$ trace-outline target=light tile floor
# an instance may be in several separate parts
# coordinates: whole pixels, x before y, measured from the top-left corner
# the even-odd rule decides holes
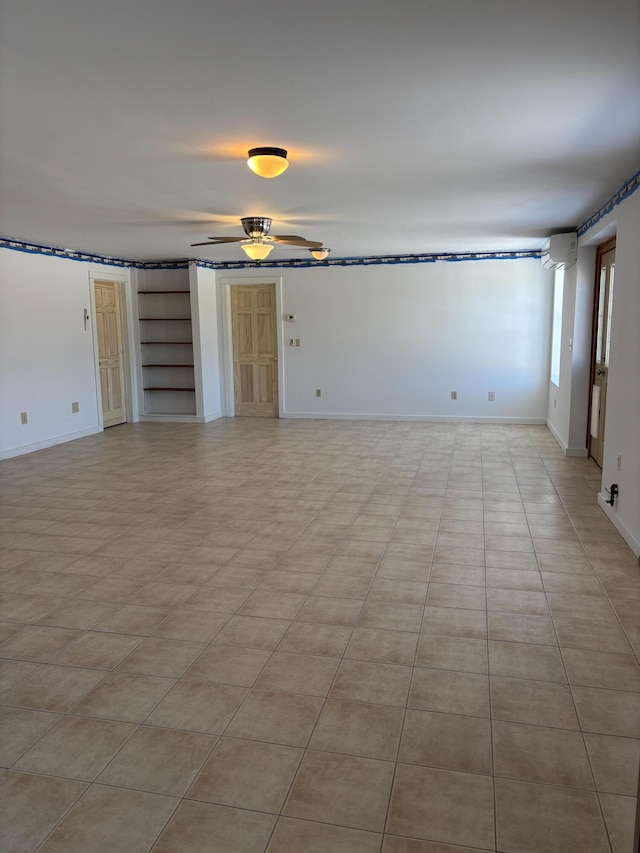
[[[630,853],[640,746],[640,572],[635,558],[596,504],[599,470],[588,460],[566,459],[545,427],[368,422],[236,420],[194,425],[130,425],[3,463],[4,493],[0,526],[0,796],[2,851],[51,853],[452,853]]]

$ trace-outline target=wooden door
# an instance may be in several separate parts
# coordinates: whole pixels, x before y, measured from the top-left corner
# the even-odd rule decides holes
[[[101,394],[104,428],[127,422],[121,321],[119,286],[117,282],[105,281],[95,281],[94,283]]]
[[[276,330],[276,301],[275,284],[260,285],[235,285],[231,287],[231,300],[235,410],[236,416],[278,417],[277,335]]]
[[[611,323],[615,268],[615,239],[600,247],[597,252],[592,363],[592,387],[590,404],[589,447],[590,456],[602,467],[604,449],[607,387],[611,333]]]

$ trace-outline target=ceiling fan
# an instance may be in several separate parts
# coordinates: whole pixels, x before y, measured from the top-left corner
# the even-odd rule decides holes
[[[245,217],[240,220],[244,231],[247,237],[211,237],[207,241],[191,244],[193,246],[212,246],[237,242],[241,243],[241,247],[252,260],[261,260],[267,257],[275,244],[281,244],[310,249],[318,249],[322,248],[322,243],[317,241],[311,241],[297,235],[273,235],[269,236],[272,220],[266,217]]]

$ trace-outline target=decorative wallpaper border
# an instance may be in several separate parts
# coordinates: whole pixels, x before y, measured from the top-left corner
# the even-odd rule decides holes
[[[639,170],[631,177],[597,210],[593,213],[578,227],[577,232],[579,237],[583,235],[622,202],[636,191],[640,186],[640,170]]]
[[[330,258],[320,261],[304,258],[265,261],[261,262],[240,261],[234,262],[214,262],[199,258],[170,260],[145,261],[105,256],[93,253],[29,242],[17,239],[0,237],[0,247],[21,252],[68,259],[74,261],[145,270],[176,269],[188,269],[189,263],[194,262],[199,266],[212,269],[231,270],[251,268],[297,268],[339,266],[358,266],[498,260],[540,259],[540,250],[443,253],[392,255],[383,256]],[[583,235],[640,187],[640,169],[631,177],[597,210],[586,219],[577,229],[578,237]]]

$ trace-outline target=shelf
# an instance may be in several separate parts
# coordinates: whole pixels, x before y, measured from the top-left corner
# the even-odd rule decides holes
[[[192,369],[194,366],[194,364],[182,363],[155,363],[151,364],[143,364],[142,367],[145,368],[153,367],[166,368],[175,368],[173,367],[182,368],[188,368]]]
[[[139,321],[148,321],[167,322],[178,321],[187,322],[191,322],[191,317],[178,318],[180,317],[165,317],[153,318],[139,317]]]
[[[141,345],[192,345],[194,341],[141,341]]]
[[[191,292],[188,290],[148,290],[146,291],[138,291],[138,295],[155,294],[188,294]]]
[[[196,388],[192,387],[182,387],[160,386],[150,386],[144,388],[144,391],[177,391],[194,392]]]

